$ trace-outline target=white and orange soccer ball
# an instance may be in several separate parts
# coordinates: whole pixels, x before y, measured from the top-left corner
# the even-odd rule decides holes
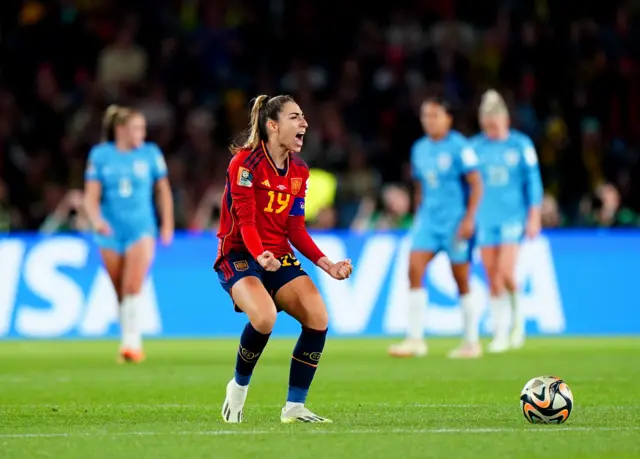
[[[559,378],[554,376],[541,376],[532,379],[526,383],[521,393],[520,400],[520,405],[525,419],[531,423],[538,424],[542,423],[547,424],[560,424],[565,422],[569,417],[574,405],[573,393],[567,384]]]

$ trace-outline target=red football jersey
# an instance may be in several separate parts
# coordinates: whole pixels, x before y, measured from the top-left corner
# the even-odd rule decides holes
[[[250,252],[244,243],[241,231],[242,226],[255,226],[265,249],[273,253],[276,258],[292,252],[288,232],[290,217],[299,217],[304,215],[304,202],[309,174],[309,169],[305,162],[292,152],[289,156],[285,168],[279,171],[268,152],[263,142],[254,150],[241,150],[234,155],[228,167],[218,234],[219,241],[217,263],[224,256],[233,252]]]

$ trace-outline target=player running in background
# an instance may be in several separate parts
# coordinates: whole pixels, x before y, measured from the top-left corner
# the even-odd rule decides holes
[[[103,142],[93,147],[89,155],[85,178],[85,208],[96,238],[105,267],[112,282],[118,299],[121,330],[120,357],[122,361],[137,362],[143,360],[142,339],[138,314],[141,290],[154,256],[157,227],[153,198],[155,190],[161,222],[160,237],[163,244],[170,244],[174,234],[173,204],[166,166],[162,153],[155,144],[145,142],[146,122],[140,113],[128,108],[112,105],[106,111],[103,122]]]
[[[495,90],[489,90],[483,95],[479,111],[479,119],[483,132],[472,138],[472,145],[478,156],[486,192],[478,213],[478,242],[481,248],[482,258],[490,283],[490,306],[494,337],[489,346],[489,352],[504,352],[511,347],[518,348],[523,345],[525,336],[524,318],[517,296],[516,265],[519,246],[525,235],[532,238],[539,234],[541,227],[540,207],[543,193],[536,152],[531,139],[524,134],[510,129],[508,109],[502,97]]]
[[[251,121],[246,142],[241,146],[232,146],[233,157],[228,167],[220,222],[218,256],[214,266],[224,289],[230,294],[237,310],[245,313],[249,320],[242,333],[236,359],[235,375],[227,385],[222,418],[229,423],[241,422],[251,375],[269,339],[279,310],[283,310],[300,322],[302,329],[292,354],[287,399],[281,414],[281,422],[330,422],[305,407],[308,392],[322,354],[328,329],[328,313],[319,292],[294,255],[289,242],[302,254],[332,277],[339,280],[348,278],[352,270],[350,259],[333,264],[313,242],[306,229],[304,219],[304,206],[309,170],[306,164],[298,157],[308,125],[300,108],[290,96],[282,95],[271,98],[263,94],[255,99],[251,112]]]
[[[448,253],[454,278],[459,290],[464,322],[464,339],[462,345],[450,353],[450,357],[479,357],[481,353],[478,335],[480,309],[470,292],[469,284],[470,264],[472,254],[476,212],[482,195],[482,183],[477,169],[478,161],[466,138],[451,129],[453,119],[450,107],[445,101],[438,98],[426,99],[421,108],[421,120],[426,136],[416,141],[411,150],[411,164],[416,187],[417,210],[412,230],[412,242],[409,263],[410,284],[407,337],[403,342],[393,345],[389,350],[390,355],[401,357],[426,355],[427,347],[423,337],[428,298],[423,282],[427,266],[439,251]]]

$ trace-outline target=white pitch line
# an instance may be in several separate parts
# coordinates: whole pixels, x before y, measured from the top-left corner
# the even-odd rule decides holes
[[[0,405],[0,410],[3,408],[21,409],[49,409],[53,408],[60,409],[79,409],[100,408],[123,409],[214,409],[218,410],[219,406],[196,404],[163,403],[155,404],[94,404],[90,403],[86,404],[58,404],[54,403],[48,404],[8,404]],[[363,403],[361,407],[411,408],[466,408],[485,407],[490,405],[476,404],[410,404],[368,403]],[[264,408],[281,407],[281,404],[258,404],[253,406]],[[342,404],[324,404],[324,406],[340,407]]]
[[[0,412],[3,409],[51,409],[64,410],[87,409],[102,409],[106,408],[113,409],[134,410],[138,409],[143,410],[166,409],[193,409],[216,410],[220,409],[217,405],[195,404],[166,403],[150,404],[95,404],[91,403],[83,404],[76,403],[68,404],[43,403],[41,404],[4,404],[0,405]],[[490,408],[495,409],[496,405],[491,403],[483,404],[459,404],[397,403],[360,403],[360,408],[370,408],[374,407],[383,408],[430,408],[434,409],[451,408]],[[612,409],[626,411],[639,409],[640,405],[581,405],[579,409],[587,408],[592,409]],[[252,407],[265,408],[281,407],[281,404],[252,404]],[[337,408],[345,405],[338,403],[324,404],[322,406]],[[498,408],[507,406],[504,404],[498,404]]]
[[[327,430],[304,430],[304,435],[338,435],[347,434],[351,435],[360,434],[472,434],[495,433],[524,433],[593,432],[618,431],[639,431],[640,427],[609,428],[605,427],[559,427],[555,426],[547,428],[527,428],[523,429],[509,428],[442,428],[420,429],[405,429],[401,428],[391,429],[353,429],[341,430],[337,429]],[[0,434],[0,439],[58,438],[73,437],[116,437],[139,436],[236,436],[269,435],[277,434],[284,435],[293,434],[294,430],[209,430],[205,431],[170,431],[158,432],[150,431],[78,433],[32,433]]]

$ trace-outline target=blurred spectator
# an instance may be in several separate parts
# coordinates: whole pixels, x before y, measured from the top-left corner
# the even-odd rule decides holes
[[[130,85],[142,82],[146,74],[148,62],[148,57],[145,51],[134,43],[134,36],[135,30],[130,26],[120,30],[113,42],[102,50],[98,57],[98,65],[97,76],[98,80],[110,93],[114,97],[118,96],[123,85]]]
[[[551,195],[545,193],[542,202],[541,208],[541,212],[542,224],[544,228],[555,228],[563,226],[564,222],[557,203],[556,199]]]
[[[592,196],[584,198],[581,204],[581,210],[584,226],[609,227],[623,226],[620,220],[620,196],[616,188],[610,184],[604,184],[597,188]]]
[[[366,17],[334,0],[258,2],[226,0],[207,2],[195,0],[46,2],[29,0],[0,7],[0,179],[6,184],[0,203],[2,229],[82,228],[81,220],[61,218],[70,205],[67,191],[82,187],[84,165],[89,148],[100,140],[102,112],[111,102],[137,106],[147,117],[149,140],[159,144],[167,157],[178,227],[209,231],[215,228],[229,155],[228,143],[247,127],[249,100],[259,93],[293,92],[310,123],[302,156],[317,173],[320,190],[314,195],[310,178],[308,223],[314,227],[401,228],[408,224],[403,187],[410,183],[407,166],[411,144],[422,134],[417,112],[424,95],[439,94],[449,97],[459,109],[455,124],[464,134],[475,134],[478,95],[489,86],[501,89],[509,103],[514,126],[532,136],[538,150],[545,191],[544,216],[547,227],[579,225],[637,226],[640,207],[640,57],[639,24],[631,8],[617,2],[594,3],[591,8],[557,9],[552,2],[491,2],[480,7],[472,2],[395,2],[372,7]]]
[[[6,184],[0,179],[0,233],[7,232],[18,227],[17,222],[17,215],[14,209],[9,206],[8,192]]]
[[[324,207],[319,211],[314,220],[310,222],[309,227],[314,229],[321,230],[325,230],[332,229],[336,227],[338,223],[338,217],[335,207]]]
[[[197,206],[193,220],[190,226],[191,229],[198,230],[210,230],[217,231],[219,225],[220,211],[224,190],[214,186],[212,186],[205,192]]]
[[[83,193],[78,190],[73,190],[69,191],[61,197],[59,194],[61,189],[55,186],[51,188],[47,194],[46,204],[49,211],[48,215],[40,227],[40,232],[44,234],[50,234],[58,232],[83,232],[89,230],[89,222],[84,212]]]
[[[375,201],[369,198],[363,199],[357,214],[351,226],[353,230],[361,231],[366,230],[381,230],[404,229],[410,228],[412,222],[411,207],[410,209],[411,200],[408,191],[402,186],[390,184],[384,187],[382,191],[380,204],[377,206]]]

